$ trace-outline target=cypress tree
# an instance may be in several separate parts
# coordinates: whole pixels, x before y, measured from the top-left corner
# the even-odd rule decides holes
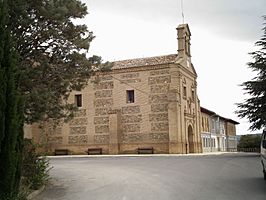
[[[20,175],[21,169],[21,158],[23,135],[23,111],[22,100],[18,88],[19,84],[18,79],[18,74],[16,68],[16,63],[17,57],[12,43],[10,30],[8,24],[8,9],[6,0],[0,0],[0,164],[0,195],[1,199],[11,199],[17,195],[19,190]]]

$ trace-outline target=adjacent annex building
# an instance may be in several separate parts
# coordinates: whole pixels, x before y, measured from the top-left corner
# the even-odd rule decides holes
[[[70,154],[85,154],[94,151],[105,154],[114,154],[137,153],[141,151],[153,151],[153,153],[178,153],[182,154],[191,153],[200,153],[203,151],[202,138],[202,123],[201,112],[202,112],[197,94],[197,75],[194,67],[191,61],[190,46],[190,40],[191,34],[187,24],[182,24],[177,27],[178,40],[178,54],[126,60],[114,62],[114,65],[111,71],[97,74],[91,78],[89,84],[81,91],[75,91],[69,96],[69,101],[76,104],[78,108],[74,118],[68,123],[61,123],[55,127],[52,122],[43,124],[43,128],[40,129],[38,123],[31,126],[31,134],[34,142],[42,145],[42,150],[52,154],[58,150],[66,150]]]
[[[239,124],[239,123],[231,119],[226,118],[219,115],[214,112],[202,107],[201,108],[201,134],[202,140],[203,152],[207,152],[228,151],[237,151],[236,125]]]

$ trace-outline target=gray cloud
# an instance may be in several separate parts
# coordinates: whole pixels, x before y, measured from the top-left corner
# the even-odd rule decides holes
[[[192,0],[187,0],[188,4],[187,8],[189,21],[191,20],[192,24],[196,24],[198,25],[205,26],[212,31],[221,36],[233,39],[246,40],[253,40],[261,35],[262,22],[262,15],[265,15],[266,1],[264,0],[255,0],[251,1],[237,0],[214,0],[194,1],[194,5],[192,7]]]
[[[184,4],[185,22],[189,23],[191,27],[196,26],[200,26],[206,28],[206,30],[210,31],[223,37],[240,40],[253,41],[261,36],[262,21],[262,15],[266,15],[266,0],[183,0]],[[180,0],[104,0],[82,0],[88,4],[89,10],[94,8],[111,14],[114,13],[125,17],[130,16],[144,20],[155,21],[162,21],[165,23],[176,24],[176,25],[182,22],[181,15]]]

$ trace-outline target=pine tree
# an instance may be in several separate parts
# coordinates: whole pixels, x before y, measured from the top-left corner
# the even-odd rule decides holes
[[[16,54],[12,43],[10,30],[8,24],[9,19],[7,1],[5,0],[0,1],[0,121],[0,185],[0,195],[1,199],[8,199],[12,198],[18,194],[21,169],[21,158],[23,135],[23,106],[22,99],[18,90],[18,72],[16,68]]]
[[[93,74],[95,69],[102,67],[102,61],[100,57],[94,56],[88,58],[86,54],[94,37],[93,33],[89,31],[86,25],[77,23],[78,20],[84,18],[87,14],[87,6],[79,0],[9,0],[11,11],[11,23],[10,24],[14,40],[16,38],[17,49],[20,56],[19,61],[19,68],[21,71],[21,87],[25,100],[25,116],[27,123],[31,123],[40,121],[51,118],[57,119],[67,117],[72,114],[73,106],[67,100],[72,90],[79,90],[87,84],[89,77]],[[110,65],[107,62],[105,66]]]
[[[257,72],[257,76],[250,81],[244,82],[242,85],[247,94],[249,94],[251,97],[247,99],[242,103],[237,104],[239,110],[235,112],[237,113],[240,118],[246,117],[252,125],[251,124],[250,130],[258,130],[266,126],[266,16],[263,16],[264,20],[263,35],[260,40],[255,43],[261,49],[250,53],[254,61],[248,63],[249,68],[251,68],[255,72]]]

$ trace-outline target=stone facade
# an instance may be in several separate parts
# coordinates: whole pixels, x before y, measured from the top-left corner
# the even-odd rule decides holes
[[[102,148],[104,154],[137,153],[137,148],[153,147],[155,153],[198,153],[202,152],[201,133],[201,114],[199,102],[197,95],[197,74],[191,61],[190,48],[190,31],[187,24],[183,24],[178,26],[177,30],[178,34],[178,54],[145,58],[125,60],[115,62],[111,71],[98,73],[92,77],[88,85],[81,91],[76,91],[71,94],[68,102],[75,103],[75,95],[82,95],[82,105],[76,113],[74,117],[70,122],[61,124],[57,127],[55,131],[50,131],[46,128],[47,124],[40,128],[39,125],[33,125],[32,130],[33,139],[37,143],[43,143],[43,151],[53,153],[55,149],[68,149],[71,154],[85,154],[89,148]]]

